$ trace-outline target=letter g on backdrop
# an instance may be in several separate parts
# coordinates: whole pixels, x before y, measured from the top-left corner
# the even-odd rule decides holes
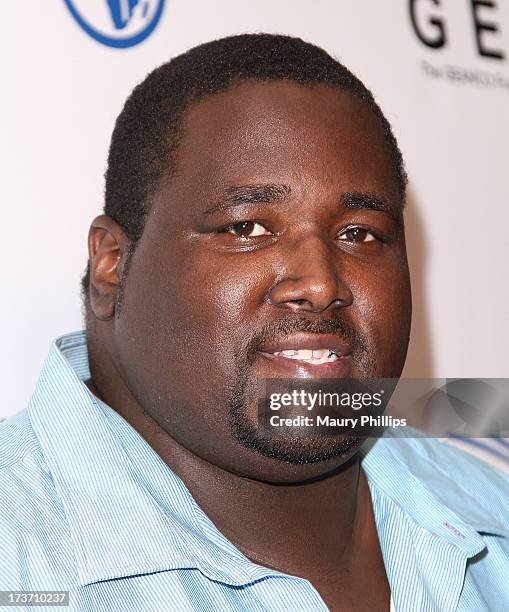
[[[120,48],[132,47],[142,42],[154,31],[162,15],[165,0],[64,0],[71,14],[82,29],[91,37],[98,42],[109,47]]]

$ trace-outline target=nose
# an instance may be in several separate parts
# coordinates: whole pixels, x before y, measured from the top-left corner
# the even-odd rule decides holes
[[[329,310],[345,307],[352,304],[353,296],[348,286],[341,277],[338,269],[341,255],[337,247],[316,236],[304,238],[293,244],[291,250],[286,255],[287,263],[284,267],[285,275],[273,285],[268,293],[267,299],[270,304],[297,312],[308,312],[319,313]]]

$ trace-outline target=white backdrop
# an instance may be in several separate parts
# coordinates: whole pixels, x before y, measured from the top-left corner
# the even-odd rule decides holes
[[[79,280],[86,261],[86,238],[90,220],[101,211],[107,149],[114,121],[131,89],[155,66],[198,43],[228,34],[250,31],[267,31],[297,35],[320,45],[344,61],[371,88],[394,127],[404,153],[411,181],[407,218],[415,313],[411,346],[405,374],[412,377],[444,376],[506,377],[509,373],[506,354],[509,344],[508,308],[509,212],[508,152],[509,132],[509,2],[493,1],[493,7],[477,7],[477,20],[491,23],[495,31],[480,30],[483,56],[477,48],[471,0],[415,0],[415,21],[422,38],[438,45],[445,34],[444,46],[433,49],[422,42],[411,23],[408,0],[166,0],[160,21],[144,42],[129,48],[114,48],[100,43],[82,29],[63,0],[28,0],[3,4],[1,21],[2,93],[0,98],[3,231],[0,243],[2,344],[0,371],[2,390],[0,418],[21,410],[28,399],[52,338],[81,326]],[[134,18],[125,29],[114,30],[105,0],[70,1],[98,28],[121,37],[139,27]],[[153,13],[158,2],[142,0],[139,7]]]

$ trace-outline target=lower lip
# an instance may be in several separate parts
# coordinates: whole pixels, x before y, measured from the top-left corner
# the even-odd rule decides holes
[[[276,378],[283,376],[293,378],[344,378],[350,375],[351,371],[351,359],[349,355],[345,355],[333,362],[321,364],[312,364],[307,362],[276,355],[270,353],[260,352],[258,353],[263,359],[264,364],[263,371],[264,378]]]

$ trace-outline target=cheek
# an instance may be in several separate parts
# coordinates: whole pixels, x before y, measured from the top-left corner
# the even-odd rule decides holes
[[[258,305],[264,294],[260,279],[262,268],[244,264],[233,254],[229,258],[197,253],[191,254],[188,249],[187,255],[175,253],[165,254],[166,262],[159,259],[159,266],[152,266],[142,262],[155,261],[151,253],[140,251],[138,260],[133,263],[126,286],[126,300],[124,312],[116,323],[118,358],[131,390],[145,410],[183,445],[204,458],[217,451],[210,448],[210,442],[220,440],[218,447],[226,454],[230,437],[225,408],[230,388],[237,388],[236,371],[236,353],[252,332],[253,319]],[[238,459],[235,450],[233,466]]]
[[[266,266],[257,265],[251,254],[213,254],[208,250],[175,244],[165,250],[159,249],[158,255],[140,250],[135,255],[126,288],[126,318],[130,328],[125,332],[132,337],[143,337],[140,346],[145,342],[151,349],[150,359],[158,369],[161,359],[169,363],[180,379],[194,380],[201,375],[210,376],[212,371],[223,377],[231,372],[235,354],[252,332],[252,328],[259,306],[264,300],[266,286],[270,281]],[[146,264],[158,260],[158,266]]]
[[[410,284],[406,263],[393,262],[393,265],[382,265],[359,271],[353,277],[350,285],[354,296],[353,311],[356,328],[366,341],[376,357],[381,376],[394,377],[399,375],[405,359],[410,328],[411,310]]]
[[[238,335],[240,342],[252,327],[260,307],[264,303],[266,292],[270,284],[271,273],[268,266],[262,266],[252,254],[215,254],[205,253],[196,255],[193,261],[193,267],[179,285],[178,290],[183,299],[188,305],[188,324],[211,331],[217,341],[223,338],[230,340]]]

